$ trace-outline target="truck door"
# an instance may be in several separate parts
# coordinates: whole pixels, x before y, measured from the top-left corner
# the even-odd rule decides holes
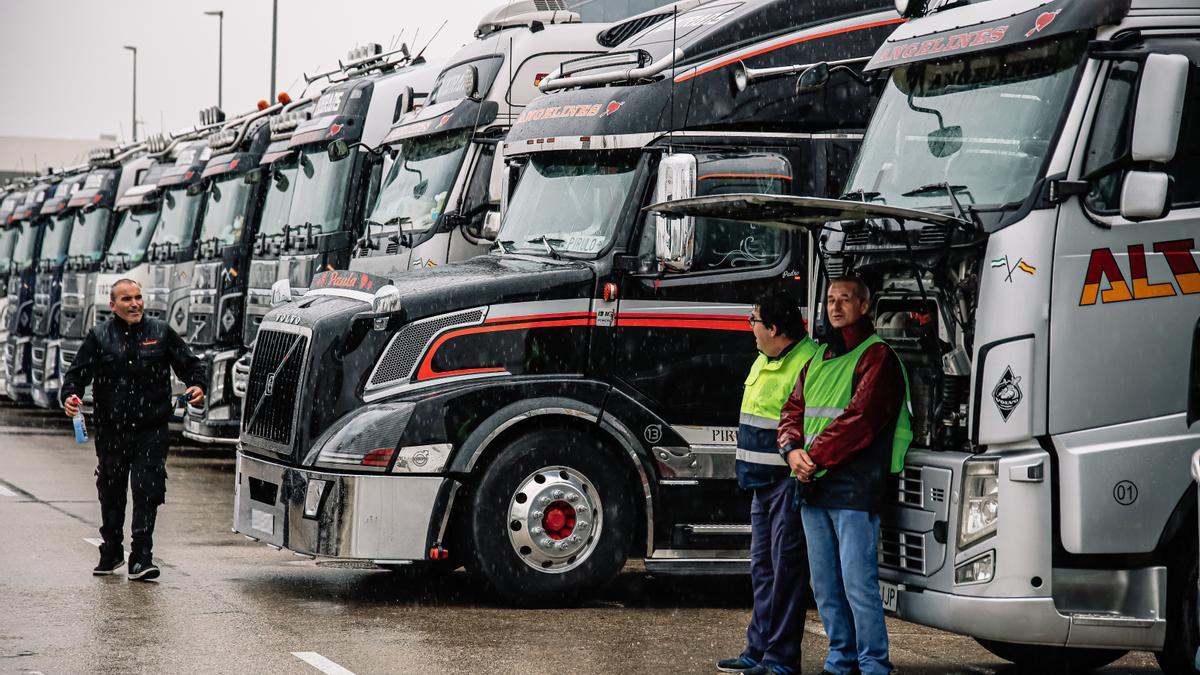
[[[1188,486],[1189,455],[1200,445],[1200,428],[1188,429],[1185,414],[1194,328],[1200,313],[1200,271],[1197,266],[1200,230],[1200,42],[1195,37],[1154,37],[1136,50],[1153,56],[1100,62],[1089,131],[1082,132],[1071,173],[1090,182],[1090,193],[1066,201],[1060,209],[1054,256],[1050,325],[1048,428],[1060,450],[1061,541],[1070,553],[1148,552],[1155,547],[1167,519]],[[1172,126],[1162,118],[1171,98],[1160,74],[1173,71],[1177,75],[1186,69],[1186,79],[1173,77],[1184,104],[1178,130],[1159,134],[1174,141],[1173,155],[1151,156],[1139,149],[1137,138],[1148,131]],[[1143,205],[1152,192],[1146,185],[1168,185],[1165,213],[1147,213]],[[1154,55],[1173,55],[1174,65],[1152,77]]]
[[[615,348],[613,374],[651,402],[650,406],[675,427],[694,427],[683,434],[693,443],[733,445],[744,377],[757,353],[748,318],[756,298],[770,289],[785,287],[803,303],[802,273],[793,270],[793,260],[803,260],[799,235],[749,224],[713,219],[694,220],[694,244],[684,254],[663,265],[656,257],[656,241],[665,222],[652,214],[643,219],[637,242],[638,259],[646,273],[632,275],[622,283],[614,328]],[[791,193],[792,167],[782,154],[709,152],[670,156],[669,162],[692,161],[693,194],[704,195],[744,192]],[[660,165],[659,184],[664,180],[663,161]]]

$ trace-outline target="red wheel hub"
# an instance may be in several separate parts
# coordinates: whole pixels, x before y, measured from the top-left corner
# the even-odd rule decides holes
[[[572,535],[576,522],[576,511],[569,503],[560,500],[552,503],[545,508],[542,522],[542,526],[547,536],[554,540],[560,540]]]

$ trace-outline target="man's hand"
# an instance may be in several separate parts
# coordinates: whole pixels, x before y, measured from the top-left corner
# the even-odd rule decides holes
[[[802,482],[810,482],[814,473],[817,469],[816,465],[806,451],[802,449],[797,449],[789,452],[786,456],[787,463],[797,478]]]
[[[188,404],[194,407],[198,407],[202,405],[205,399],[204,391],[199,386],[192,386],[188,388],[184,392],[188,397]]]
[[[65,413],[68,417],[73,417],[78,413],[81,402],[78,396],[72,395],[65,400],[63,405]]]

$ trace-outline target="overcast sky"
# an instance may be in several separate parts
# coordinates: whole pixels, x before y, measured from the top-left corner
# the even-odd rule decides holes
[[[126,140],[130,135],[132,58],[122,45],[137,46],[137,115],[145,132],[173,131],[197,123],[199,109],[217,103],[218,18],[203,15],[206,10],[224,10],[224,108],[229,115],[247,111],[269,94],[272,0],[0,0],[0,136],[33,136],[92,140],[109,133]],[[505,0],[444,0],[426,3],[410,0],[279,0],[277,87],[297,96],[303,87],[302,72],[314,73],[332,67],[354,46],[378,41],[387,49],[399,32],[414,52],[427,43],[444,20],[448,22],[426,55],[447,57],[471,38],[479,18]]]

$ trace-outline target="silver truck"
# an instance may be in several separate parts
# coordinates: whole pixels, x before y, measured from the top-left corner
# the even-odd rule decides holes
[[[907,365],[916,438],[883,519],[879,554],[884,607],[907,620],[974,637],[1001,658],[1045,668],[1083,670],[1111,662],[1128,650],[1153,650],[1165,672],[1190,672],[1197,644],[1197,502],[1187,463],[1200,441],[1200,325],[1200,274],[1196,254],[1200,220],[1200,40],[1200,6],[1193,2],[1073,0],[899,4],[910,20],[898,28],[865,67],[885,87],[842,200],[743,195],[676,201],[656,208],[685,218],[716,215],[813,231],[821,279],[856,272],[872,286],[874,321]],[[813,63],[798,79],[801,87],[818,83],[830,67]],[[815,330],[824,326],[823,304],[813,301]]]

